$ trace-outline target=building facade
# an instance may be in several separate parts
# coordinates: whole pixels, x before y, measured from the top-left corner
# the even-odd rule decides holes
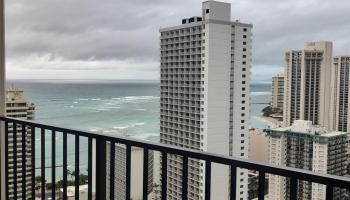
[[[114,193],[114,197],[110,198],[110,184],[111,175],[110,171],[111,161],[111,144],[107,142],[106,161],[106,199],[122,200],[126,199],[126,146],[122,144],[115,144],[114,177],[113,179],[115,183]],[[132,186],[130,193],[130,198],[133,200],[143,200],[143,155],[144,151],[140,148],[134,147],[131,150],[131,169],[130,173],[131,175],[130,183]],[[152,192],[153,188],[154,164],[153,166],[154,160],[153,151],[150,151],[148,158],[148,191],[149,195]]]
[[[272,77],[272,95],[271,104],[272,108],[276,108],[281,111],[283,110],[283,106],[284,90],[284,76],[282,75],[277,75]]]
[[[312,121],[295,120],[293,126],[268,130],[267,134],[269,138],[269,162],[276,165],[285,166],[296,168],[304,169],[317,172],[343,176],[347,174],[347,147],[348,133],[344,132],[331,132],[317,125],[312,125]],[[325,199],[326,189],[324,185],[302,181],[299,181],[297,190],[298,194],[298,200],[321,200]],[[289,179],[275,175],[269,175],[269,199],[289,199]],[[335,189],[334,194],[334,199],[348,199],[348,198],[343,190]]]
[[[17,125],[15,128],[13,124],[8,124],[9,129],[8,136],[8,175],[9,179],[8,190],[10,199],[14,199],[16,193],[17,199],[22,199],[22,184],[26,183],[25,190],[26,196],[23,198],[28,199],[32,198],[31,197],[31,190],[33,186],[31,184],[31,167],[32,169],[31,156],[32,150],[31,137],[32,133],[29,127],[24,127]],[[27,120],[34,120],[35,116],[35,105],[32,103],[25,100],[23,90],[11,88],[6,91],[6,116],[16,118]],[[22,165],[23,153],[25,160],[26,170],[22,172]],[[25,141],[21,140],[23,130],[25,135]],[[17,182],[17,186],[16,191],[14,190],[15,182]],[[16,175],[16,180],[14,179],[14,175]],[[14,150],[16,147],[16,155]],[[14,136],[16,135],[16,141],[14,137]]]
[[[349,74],[350,66],[350,56],[338,56],[333,58],[332,81],[332,87],[333,95],[331,95],[332,99],[332,111],[330,115],[333,120],[333,125],[332,130],[347,132],[350,130],[350,123],[347,123],[350,121],[349,110],[349,81],[350,72]]]
[[[285,78],[284,95],[284,107],[283,112],[284,126],[290,126],[293,122],[295,120],[299,119],[312,121],[312,123],[326,127],[328,130],[332,125],[332,120],[329,114],[331,111],[331,97],[332,65],[332,42],[310,42],[306,43],[303,50],[291,51],[286,52],[285,57],[285,70],[284,74]]]
[[[202,17],[194,17],[183,19],[181,25],[160,29],[161,39],[161,88],[160,111],[160,142],[166,144],[238,157],[247,158],[248,150],[248,134],[250,78],[252,25],[231,21],[231,13],[230,4],[213,1],[204,1],[202,7]],[[190,158],[188,171],[189,175],[188,198],[196,200],[204,198],[205,164],[201,161]],[[182,165],[182,157],[168,155],[168,186],[167,199],[181,199]],[[212,185],[211,195],[213,199],[228,199],[229,193],[229,168],[224,166],[213,164],[212,169]],[[237,199],[247,199],[247,170],[238,170]]]

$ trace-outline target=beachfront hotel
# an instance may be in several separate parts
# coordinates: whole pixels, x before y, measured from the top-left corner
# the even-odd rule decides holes
[[[332,79],[332,86],[333,94],[331,95],[332,101],[331,99],[332,108],[333,110],[329,116],[333,121],[333,125],[332,130],[334,130],[346,132],[350,130],[350,122],[349,124],[350,118],[349,114],[350,109],[349,104],[349,81],[350,71],[349,73],[350,67],[350,56],[337,56],[333,58]]]
[[[271,106],[272,108],[276,108],[281,111],[283,110],[283,106],[284,90],[284,78],[283,74],[278,74],[280,75],[273,76],[272,79],[272,93]]]
[[[31,169],[32,165],[31,154],[32,154],[31,147],[31,130],[28,128],[24,128],[21,126],[15,126],[12,124],[8,124],[8,140],[10,143],[8,147],[8,155],[9,163],[8,167],[9,173],[8,172],[9,181],[8,190],[10,199],[14,199],[15,195],[20,199],[22,197],[27,199],[31,197],[31,188],[35,186],[30,183],[32,173]],[[24,91],[16,88],[9,88],[6,92],[6,116],[20,119],[29,120],[34,120],[35,116],[35,105],[24,98]],[[15,186],[16,184],[20,186],[17,189]],[[25,165],[22,169],[22,163],[25,163]],[[23,187],[21,186],[25,183],[28,183]],[[22,192],[23,188],[25,189],[25,192]],[[24,133],[24,137],[23,139],[22,133]],[[14,134],[15,131],[18,134]],[[23,158],[25,162],[22,162]],[[23,181],[24,178],[27,181]],[[16,176],[16,179],[13,177]]]
[[[122,200],[126,199],[126,161],[127,149],[125,145],[119,144],[115,144],[113,148],[110,143],[107,144],[106,163],[106,173],[107,183],[114,182],[114,186],[109,185],[111,184],[106,184],[106,199]],[[134,200],[141,200],[143,196],[143,175],[143,149],[139,148],[130,148],[131,162],[131,166],[130,170],[131,176],[131,184],[133,185],[133,189],[130,192],[130,198]],[[153,190],[154,178],[153,180],[154,172],[160,172],[154,169],[154,153],[150,152],[148,155],[148,189],[147,194],[149,195]],[[114,150],[115,153],[112,157],[110,152]],[[113,168],[114,165],[114,170],[111,170],[111,166]],[[111,191],[111,188],[114,188],[114,191]],[[113,197],[110,196],[112,193]]]
[[[344,132],[338,132],[328,131],[324,128],[317,125],[313,125],[311,121],[295,120],[292,126],[268,130],[267,135],[269,139],[269,162],[276,165],[304,169],[316,172],[344,176],[347,172],[347,149],[348,133]],[[290,199],[290,179],[281,176],[271,175],[269,177],[269,190],[268,195],[269,199],[278,200]],[[298,200],[309,200],[313,199],[324,200],[326,199],[326,189],[325,185],[317,184],[304,181],[299,181],[297,188],[297,192]],[[334,189],[333,199],[348,199],[349,197],[344,190]]]
[[[285,52],[285,63],[284,74],[285,78],[284,95],[284,105],[283,114],[284,126],[290,126],[294,121],[299,119],[312,121],[313,124],[318,124],[327,128],[328,130],[332,125],[332,117],[328,116],[331,111],[331,95],[332,59],[332,42],[308,42],[305,45],[303,50],[293,50]]]
[[[230,4],[216,1],[204,1],[202,7],[202,16],[183,19],[181,25],[160,29],[161,37],[161,95],[160,118],[160,139],[161,143],[225,155],[247,158],[248,150],[248,134],[250,77],[252,25],[243,23],[238,21],[232,22]],[[204,179],[205,170],[203,162],[195,159],[189,159],[188,199],[204,199]],[[181,157],[168,155],[168,194],[167,199],[181,199],[182,161]],[[227,199],[229,195],[229,168],[213,164],[212,168],[211,195],[213,199]],[[237,199],[247,199],[247,171],[239,169],[237,173]]]

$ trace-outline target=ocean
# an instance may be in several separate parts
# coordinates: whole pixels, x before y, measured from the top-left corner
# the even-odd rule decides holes
[[[95,132],[107,132],[119,134],[130,135],[142,139],[159,142],[159,82],[143,81],[74,81],[69,80],[63,81],[44,80],[38,81],[22,80],[8,81],[8,86],[23,89],[27,100],[33,102],[36,106],[36,121],[65,127]],[[269,103],[271,98],[271,86],[268,84],[251,84],[251,113],[250,126],[256,128],[268,128],[267,124],[260,120],[257,116],[261,115],[261,109],[268,105],[260,103]],[[80,164],[82,172],[86,171],[87,163],[87,159],[83,156],[87,156],[87,149],[86,140],[82,138],[80,148],[81,160]],[[69,169],[73,170],[74,162],[74,139],[68,138],[68,156]],[[36,138],[36,166],[40,167],[40,134]],[[45,140],[46,141],[48,150],[46,154],[47,166],[50,166],[50,145],[51,137],[48,133]],[[56,155],[58,166],[62,165],[62,152],[58,146]],[[62,136],[58,134],[56,139],[59,146]],[[51,174],[48,170],[46,174]]]

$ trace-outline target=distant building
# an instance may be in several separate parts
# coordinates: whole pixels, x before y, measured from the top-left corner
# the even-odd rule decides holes
[[[122,144],[115,144],[115,168],[114,173],[115,173],[113,178],[115,183],[114,193],[114,197],[110,199],[110,181],[111,177],[110,173],[111,153],[110,155],[111,147],[110,143],[107,143],[106,176],[107,177],[106,184],[106,198],[109,199],[122,200],[126,199],[126,146]],[[131,179],[130,179],[132,187],[130,192],[131,199],[136,200],[143,200],[143,148],[132,147],[131,150]],[[149,195],[152,191],[153,187],[154,165],[153,166],[154,160],[153,151],[149,151],[148,168],[148,189]]]
[[[271,104],[272,108],[276,108],[280,110],[281,111],[283,110],[283,106],[284,90],[284,76],[282,75],[277,75],[272,77],[272,97]]]
[[[31,194],[33,185],[31,183],[31,170],[32,166],[31,159],[32,153],[31,132],[30,127],[23,127],[20,125],[16,126],[17,133],[16,146],[14,146],[14,128],[13,124],[9,124],[8,141],[8,162],[9,166],[8,175],[9,198],[14,199],[15,195],[14,186],[16,185],[17,191],[17,199],[22,199],[22,187],[23,181],[25,179],[26,199],[31,198]],[[11,88],[6,91],[6,116],[16,118],[27,120],[34,120],[35,116],[35,105],[24,98],[23,90],[18,89],[14,88]],[[25,155],[25,167],[26,171],[22,171],[22,158],[23,152]],[[21,140],[23,129],[25,132],[25,141]],[[15,180],[14,178],[16,174],[16,178],[17,184],[13,184]],[[17,151],[15,156],[14,152],[15,147]],[[25,150],[22,148],[23,142],[24,144]]]
[[[229,3],[213,1],[205,1],[202,5],[202,17],[194,17],[183,19],[180,25],[160,29],[160,53],[161,57],[160,70],[161,89],[160,102],[160,143],[172,145],[230,156],[234,156],[244,158],[248,158],[248,143],[250,78],[252,25],[231,20],[231,7]],[[182,172],[181,157],[173,155],[168,155],[167,182],[167,199],[173,200],[182,199]],[[188,170],[189,174],[188,199],[195,200],[204,199],[205,164],[201,161],[190,158]],[[229,195],[229,168],[213,163],[212,168],[212,176],[211,193],[212,199],[227,199]],[[237,199],[247,199],[247,170],[238,169],[237,186]]]
[[[348,133],[344,132],[332,132],[326,131],[326,129],[316,125],[312,125],[312,121],[295,120],[293,126],[268,130],[269,144],[269,160],[271,164],[296,168],[304,169],[317,172],[342,176],[346,175],[347,167],[347,147]],[[308,200],[312,199],[325,200],[326,188],[324,185],[302,181],[299,181],[298,188],[298,200]],[[275,175],[269,175],[269,199],[278,199],[280,200],[289,199],[289,179]],[[335,189],[334,195],[334,199],[346,199],[344,190]]]
[[[327,115],[329,118],[333,119],[333,127],[330,129],[334,130],[346,132],[350,131],[350,116],[349,98],[350,92],[349,94],[350,74],[350,55],[348,56],[338,56],[333,58],[332,80],[332,88],[334,93],[330,96],[332,99],[332,103],[333,109],[331,114]]]
[[[284,74],[285,80],[284,105],[283,114],[284,126],[290,126],[294,121],[299,119],[312,121],[312,123],[328,128],[330,128],[333,119],[328,115],[331,111],[330,99],[331,93],[332,51],[332,42],[310,42],[306,43],[303,50],[289,51],[285,53],[285,69]]]

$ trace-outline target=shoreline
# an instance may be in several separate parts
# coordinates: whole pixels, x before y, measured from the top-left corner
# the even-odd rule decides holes
[[[259,115],[257,116],[256,117],[256,118],[265,123],[271,128],[275,128],[278,127],[279,121],[277,119],[270,117],[268,117],[260,115],[259,117]]]

